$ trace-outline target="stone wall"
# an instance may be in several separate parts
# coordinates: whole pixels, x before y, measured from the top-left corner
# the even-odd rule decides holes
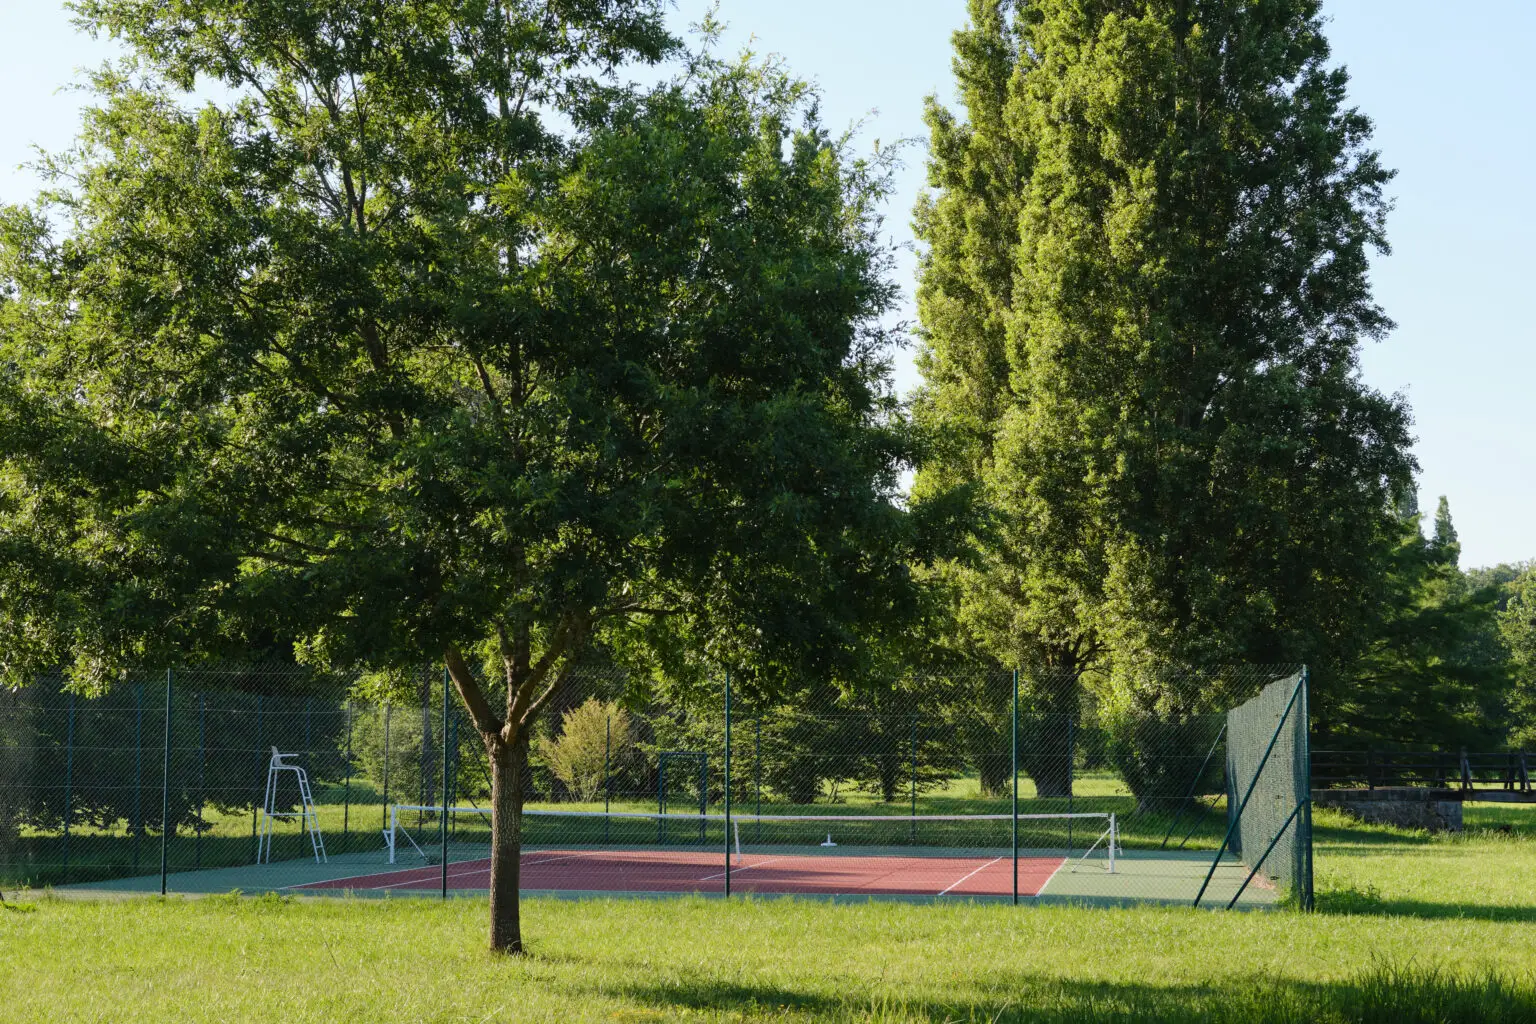
[[[1312,797],[1315,806],[1336,808],[1364,822],[1386,824],[1401,828],[1434,831],[1461,831],[1463,827],[1462,795],[1458,790],[1403,787],[1394,788],[1313,790]]]

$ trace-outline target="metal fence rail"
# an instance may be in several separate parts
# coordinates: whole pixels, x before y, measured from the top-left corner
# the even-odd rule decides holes
[[[1526,751],[1479,752],[1432,750],[1383,750],[1367,748],[1362,750],[1319,749],[1313,752],[1312,785],[1317,788],[1346,787],[1380,788],[1433,786],[1437,788],[1456,789],[1471,794],[1483,791],[1496,791],[1514,794],[1532,794],[1531,775],[1532,756]]]

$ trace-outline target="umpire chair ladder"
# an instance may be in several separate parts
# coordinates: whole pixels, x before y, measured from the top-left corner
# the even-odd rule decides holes
[[[283,754],[274,746],[271,753],[263,808],[264,817],[258,844],[257,863],[271,863],[273,827],[275,819],[297,818],[308,833],[316,862],[325,864],[328,860],[308,776],[304,768],[290,761],[299,755]],[[279,784],[283,773],[292,772],[297,782],[302,805],[299,811],[280,812],[276,810]]]

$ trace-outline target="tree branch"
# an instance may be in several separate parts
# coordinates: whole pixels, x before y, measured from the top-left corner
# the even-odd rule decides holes
[[[554,682],[535,700],[533,694],[555,665],[573,645],[573,640],[591,625],[590,613],[582,612],[564,615],[556,628],[546,649],[528,671],[527,675],[509,699],[509,719],[517,724],[519,729],[527,727],[547,699]]]
[[[444,658],[449,674],[477,729],[484,736],[500,736],[504,727],[493,710],[483,690],[475,679],[456,645],[450,643],[445,649]]]

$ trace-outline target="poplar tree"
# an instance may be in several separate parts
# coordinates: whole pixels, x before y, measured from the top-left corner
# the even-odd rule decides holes
[[[1073,682],[1090,666],[1114,666],[1121,698],[1143,710],[1182,713],[1214,695],[1176,692],[1151,665],[1219,662],[1340,662],[1358,648],[1353,633],[1379,592],[1395,528],[1389,498],[1413,471],[1406,405],[1361,383],[1358,352],[1392,325],[1370,293],[1368,257],[1386,250],[1387,172],[1370,146],[1371,121],[1347,103],[1347,73],[1331,63],[1317,0],[970,0],[970,25],[956,34],[954,67],[963,111],[929,101],[929,192],[917,206],[916,229],[925,246],[918,299],[923,341],[918,419],[944,435],[943,452],[920,471],[916,493],[971,483],[992,511],[972,559],[946,567],[963,631],[999,656],[1066,669],[1043,678]],[[1037,692],[1036,701],[1072,714],[1079,696],[1074,682]]]

